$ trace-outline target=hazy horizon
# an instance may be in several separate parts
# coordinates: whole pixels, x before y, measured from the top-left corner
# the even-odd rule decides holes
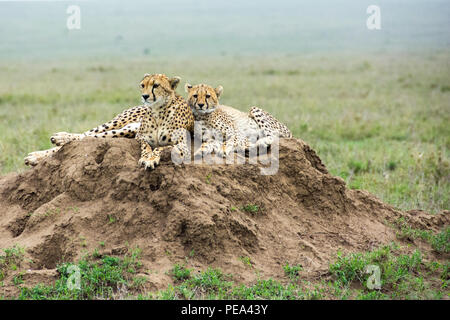
[[[276,2],[264,0],[254,4],[247,1],[229,1],[225,2],[176,0],[169,3],[162,1],[110,1],[92,0],[88,1],[0,1],[0,56],[4,61],[8,58],[44,58],[130,56],[160,56],[165,55],[185,57],[196,56],[265,55],[307,53],[360,52],[379,52],[448,49],[450,45],[450,2],[441,0],[352,1],[348,0],[293,1],[281,0]],[[371,3],[381,7],[381,30],[368,30],[366,26],[367,15],[366,10]],[[67,6],[76,4],[81,8],[81,30],[67,30]]]

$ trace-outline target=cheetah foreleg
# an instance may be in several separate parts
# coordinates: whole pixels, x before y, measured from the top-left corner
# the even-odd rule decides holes
[[[57,145],[57,146],[61,146],[71,141],[84,139],[85,137],[104,138],[110,137],[115,138],[134,138],[140,126],[140,123],[130,123],[122,128],[115,130],[105,131],[100,133],[96,133],[88,132],[81,134],[77,134],[62,132],[58,133],[51,137],[51,142]]]
[[[119,136],[130,137],[132,132],[127,130],[131,129],[135,131],[133,137],[135,136],[138,129],[138,126],[136,129],[136,123],[140,123],[143,116],[150,112],[146,106],[137,106],[126,110],[119,114],[111,120],[101,125],[80,134],[74,133],[61,132],[54,134],[51,138],[51,143],[61,146],[70,141],[83,139],[87,136],[102,137],[101,133],[107,136],[114,136],[115,132],[119,132]],[[123,131],[124,135],[120,134],[120,130],[126,128],[127,131]],[[127,126],[131,124],[131,128]]]
[[[195,157],[202,157],[212,153],[214,151],[220,148],[220,144],[213,140],[209,140],[207,141],[202,143],[199,149],[195,151],[194,156]]]
[[[216,130],[220,130],[221,134],[216,137],[220,137],[219,140],[213,143],[214,151],[218,157],[226,157],[230,154],[238,147],[238,143],[239,137],[236,129],[233,123],[231,121],[226,124],[224,128],[219,126],[214,129]]]
[[[56,133],[50,138],[51,142],[57,146],[61,146],[71,141],[84,139],[83,138],[87,135],[83,134],[71,133],[63,132],[60,132]]]
[[[235,144],[234,139],[230,139],[218,145],[216,144],[214,150],[218,157],[226,157],[230,154],[235,150]]]
[[[188,161],[191,155],[190,150],[186,137],[187,131],[184,129],[177,129],[172,135],[172,140],[177,142],[176,143],[173,147],[171,154],[172,160],[173,163],[177,164],[177,165]]]
[[[24,161],[25,165],[31,166],[35,166],[44,159],[51,156],[57,152],[61,147],[55,147],[50,149],[41,151],[37,151],[29,153],[27,157],[25,157]]]
[[[160,150],[156,149],[152,150],[151,146],[145,141],[144,140],[140,140],[141,146],[141,156],[138,162],[139,166],[143,166],[146,171],[148,169],[153,170],[159,164],[160,160]]]

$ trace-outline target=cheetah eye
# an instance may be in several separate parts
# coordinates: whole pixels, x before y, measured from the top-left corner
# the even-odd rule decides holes
[[[196,100],[198,96],[199,95],[195,94],[193,96]]]
[[[155,83],[153,86],[153,88],[155,88],[160,87],[158,86],[160,85]]]
[[[139,85],[143,88],[146,86],[143,84]]]
[[[208,99],[212,96],[208,94],[206,96],[207,100]]]

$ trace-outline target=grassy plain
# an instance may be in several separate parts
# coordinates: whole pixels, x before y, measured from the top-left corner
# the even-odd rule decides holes
[[[303,139],[314,148],[332,173],[343,178],[351,188],[364,189],[400,209],[422,209],[433,213],[449,209],[450,87],[450,52],[404,54],[400,53],[381,54],[287,55],[251,57],[247,56],[226,56],[211,58],[172,59],[147,56],[136,59],[114,58],[61,61],[33,61],[0,62],[0,174],[26,170],[22,160],[29,152],[51,147],[49,136],[57,131],[82,132],[108,120],[123,110],[140,103],[138,83],[144,73],[164,73],[183,77],[177,92],[185,96],[183,88],[185,82],[196,84],[201,82],[213,85],[223,85],[224,91],[221,102],[243,110],[255,105],[261,106],[287,124],[297,138]]]

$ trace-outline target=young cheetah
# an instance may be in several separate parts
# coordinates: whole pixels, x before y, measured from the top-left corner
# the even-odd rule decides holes
[[[175,156],[184,159],[190,155],[186,137],[186,131],[192,131],[194,122],[193,115],[186,102],[175,90],[180,80],[179,76],[170,78],[162,74],[146,74],[140,83],[143,105],[134,107],[124,111],[108,122],[81,134],[77,134],[62,132],[58,133],[51,137],[51,141],[58,146],[48,150],[30,153],[25,159],[25,164],[34,166],[43,159],[55,153],[66,143],[73,140],[80,140],[89,136],[97,138],[118,137],[136,138],[141,146],[141,156],[138,164],[147,169],[153,169],[159,164],[161,151],[168,146],[175,146]]]
[[[186,84],[185,89],[188,94],[188,104],[192,110],[194,115],[195,121],[200,123],[203,127],[214,132],[218,132],[223,136],[218,140],[213,138],[211,134],[204,135],[202,146],[196,151],[195,155],[202,154],[207,154],[213,151],[220,156],[226,156],[234,150],[245,150],[252,146],[266,148],[272,144],[275,137],[288,138],[292,137],[290,130],[284,125],[267,112],[257,107],[253,106],[247,114],[228,106],[223,105],[219,105],[219,98],[223,91],[223,87],[219,86],[215,89],[208,85],[203,84],[195,85]],[[257,141],[252,143],[252,139]]]

